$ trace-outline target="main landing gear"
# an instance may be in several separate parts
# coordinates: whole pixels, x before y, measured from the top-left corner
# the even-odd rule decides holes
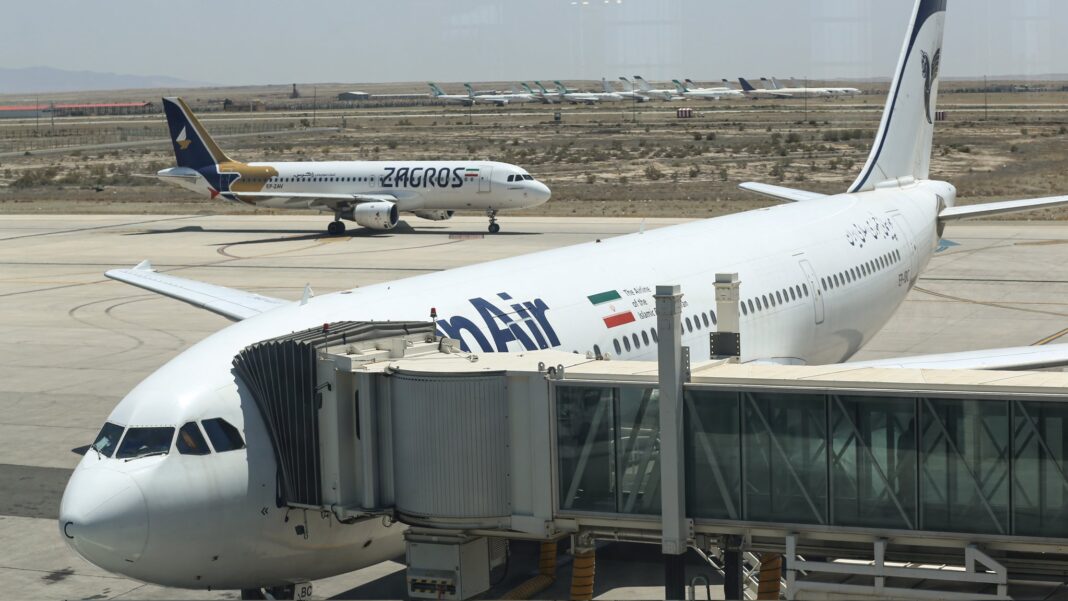
[[[346,226],[342,220],[341,222],[340,216],[335,216],[335,221],[331,222],[328,226],[327,231],[329,235],[335,236],[343,235],[346,230]]]
[[[497,234],[500,230],[500,226],[497,222],[496,216],[498,211],[494,209],[488,209],[486,213],[490,221],[489,225],[488,230],[491,234]]]

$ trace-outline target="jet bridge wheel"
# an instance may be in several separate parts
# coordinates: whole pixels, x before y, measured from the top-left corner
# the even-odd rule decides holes
[[[339,221],[332,221],[328,226],[327,230],[329,234],[335,236],[343,234],[346,230],[345,222]]]

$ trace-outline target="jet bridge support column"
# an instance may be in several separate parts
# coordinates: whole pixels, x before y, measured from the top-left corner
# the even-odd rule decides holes
[[[661,428],[660,436],[662,524],[662,551],[664,558],[666,599],[683,599],[685,592],[684,555],[687,551],[691,527],[686,517],[683,433],[683,385],[689,374],[689,350],[681,347],[681,320],[682,298],[681,287],[677,286],[657,286],[655,297],[659,337],[659,417]]]

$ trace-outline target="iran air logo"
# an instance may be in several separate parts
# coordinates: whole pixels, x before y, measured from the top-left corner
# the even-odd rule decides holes
[[[922,73],[925,80],[924,94],[926,113],[926,117],[929,124],[933,124],[931,109],[931,97],[934,85],[939,73],[941,53],[941,48],[935,51],[933,59],[925,51],[921,51],[922,57]]]
[[[187,136],[187,132],[184,126],[176,138],[175,141],[181,150],[186,150],[191,143]]]

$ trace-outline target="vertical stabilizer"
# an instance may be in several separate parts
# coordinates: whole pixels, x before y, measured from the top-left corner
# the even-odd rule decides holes
[[[941,59],[947,0],[918,0],[902,52],[878,132],[868,162],[848,192],[857,192],[874,189],[881,182],[919,180],[929,178],[931,152]]]
[[[630,80],[625,77],[620,76],[619,79],[622,83],[624,91],[630,93],[635,91],[635,86]]]
[[[646,92],[652,90],[651,86],[643,77],[639,75],[635,75],[634,78],[638,83],[641,91]]]
[[[787,86],[783,86],[780,81],[776,78],[772,76],[771,80],[773,88],[771,88],[777,90],[782,89],[783,89]],[[793,86],[796,87],[801,87],[799,86]]]
[[[475,93],[473,88],[470,83],[464,83],[463,85],[468,94],[469,97],[474,97]]]
[[[751,92],[756,91],[752,84],[748,82],[745,78],[740,77],[738,80],[741,87],[744,92]]]
[[[432,96],[437,97],[443,96],[444,92],[433,82],[429,82],[428,85],[430,87]]]
[[[616,93],[615,92],[610,83],[606,79],[602,79],[602,87],[604,92],[610,94]]]
[[[764,88],[768,90],[772,90],[776,89],[770,81],[766,78],[762,77],[760,80]]]
[[[176,160],[178,166],[198,169],[214,165],[233,162],[217,145],[182,99],[174,97],[164,97],[162,101]]]
[[[685,85],[675,78],[672,82],[676,88],[676,92],[681,95],[686,93],[688,90]]]

